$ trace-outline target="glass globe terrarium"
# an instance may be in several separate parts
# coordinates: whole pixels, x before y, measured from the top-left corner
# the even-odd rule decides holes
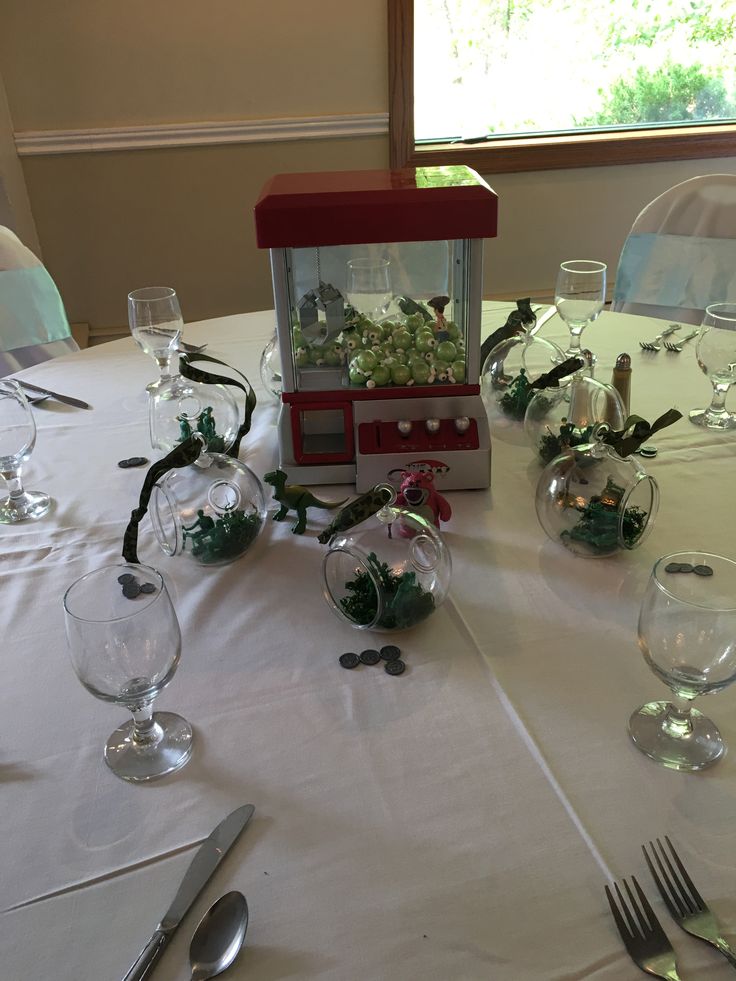
[[[483,366],[481,377],[481,393],[491,422],[522,422],[531,395],[520,390],[519,381],[521,374],[528,383],[565,361],[564,353],[553,341],[531,334],[515,336],[502,341],[491,350]],[[567,380],[563,378],[561,384],[567,384]]]
[[[540,523],[551,540],[564,546],[577,555],[589,557],[602,557],[637,547],[651,531],[659,502],[659,491],[655,480],[631,457],[621,458],[611,447],[599,441],[565,451],[555,457],[542,472],[536,489],[535,504]]]
[[[613,430],[621,430],[625,422],[625,409],[620,396],[616,389],[587,375],[582,371],[573,375],[569,385],[555,389],[546,389],[534,395],[528,405],[524,418],[524,431],[541,464],[546,464],[564,450],[590,443],[594,429],[598,423],[607,423]]]
[[[155,483],[151,496],[150,511],[154,532],[163,551],[170,556],[182,555],[199,564],[211,566],[222,565],[236,560],[245,553],[260,533],[265,523],[266,505],[262,486],[256,475],[240,461],[219,453],[203,453],[192,465],[171,469]]]
[[[448,592],[451,575],[451,558],[449,550],[435,527],[422,517],[408,510],[387,506],[375,515],[349,531],[334,537],[323,561],[323,593],[328,604],[336,615],[356,628],[380,631],[398,631],[412,627],[428,618],[443,602]]]
[[[152,447],[169,451],[194,432],[199,432],[205,437],[207,448],[213,452],[224,453],[232,446],[236,439],[240,422],[240,412],[236,399],[225,385],[201,383],[178,375],[160,385],[149,399],[149,427]]]

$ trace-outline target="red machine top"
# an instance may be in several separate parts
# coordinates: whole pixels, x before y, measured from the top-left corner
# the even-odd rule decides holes
[[[495,237],[497,233],[497,195],[477,173],[464,165],[412,169],[278,174],[265,184],[255,208],[256,238],[260,248],[308,247],[370,243],[422,241]]]

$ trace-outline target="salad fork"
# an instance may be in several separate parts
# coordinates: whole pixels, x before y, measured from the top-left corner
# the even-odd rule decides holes
[[[664,338],[679,330],[681,325],[675,324],[670,324],[667,328],[660,333],[651,341],[639,342],[639,345],[642,350],[647,351],[657,352],[661,350],[659,342]]]
[[[628,953],[634,961],[645,973],[670,981],[681,981],[678,975],[674,951],[651,906],[634,876],[630,878],[638,895],[639,903],[626,880],[622,880],[628,897],[628,905],[617,883],[614,883],[618,904],[607,884],[605,891],[615,922]]]
[[[676,343],[665,341],[664,346],[667,351],[678,353],[682,351],[685,344],[688,341],[699,334],[699,329],[696,329],[682,338]]]
[[[661,896],[673,918],[684,931],[716,947],[732,965],[736,967],[736,955],[721,935],[721,930],[714,916],[694,885],[669,838],[664,836],[676,866],[674,867],[660,839],[656,839],[656,847],[650,840],[648,853],[646,846],[642,846],[643,853]]]

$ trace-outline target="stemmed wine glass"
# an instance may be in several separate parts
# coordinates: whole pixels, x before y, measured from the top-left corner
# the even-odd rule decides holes
[[[716,724],[690,705],[696,696],[720,691],[736,679],[736,561],[710,553],[690,551],[671,554],[659,559],[654,566],[641,606],[638,628],[639,646],[649,667],[675,694],[674,702],[656,701],[641,706],[629,719],[629,734],[638,748],[657,762],[676,770],[699,770],[716,762],[725,753],[725,745]]]
[[[694,409],[688,414],[692,423],[711,429],[724,430],[736,428],[736,416],[725,409],[727,391],[736,379],[736,303],[716,303],[707,306],[696,346],[696,355],[699,367],[709,378],[713,387],[712,403],[705,409]]]
[[[390,269],[390,259],[354,258],[347,261],[347,287],[346,294],[348,302],[359,312],[375,321],[385,316],[392,300],[392,291]]]
[[[603,308],[606,294],[606,281],[607,267],[605,263],[591,260],[569,260],[561,263],[558,273],[555,294],[555,303],[557,311],[568,327],[571,336],[569,348],[564,352],[566,357],[579,357],[581,353],[581,335],[586,326],[598,317]]]
[[[147,391],[152,394],[172,377],[172,360],[177,354],[183,328],[183,321],[179,303],[175,290],[169,287],[148,287],[133,291],[128,296],[128,306],[129,324],[133,338],[142,350],[156,361],[160,375],[159,379],[147,386]]]
[[[66,634],[73,667],[83,686],[97,698],[127,707],[134,718],[115,730],[106,742],[104,759],[117,776],[129,781],[147,781],[178,770],[187,763],[191,755],[193,736],[191,725],[180,716],[169,712],[152,712],[152,701],[172,679],[180,658],[181,638],[177,617],[162,577],[156,570],[140,564],[120,564],[101,568],[82,577],[70,586],[64,597]]]
[[[36,439],[36,427],[32,410],[19,383],[12,379],[0,379],[0,474],[7,483],[9,494],[5,500],[0,500],[0,523],[14,523],[43,516],[50,508],[51,498],[41,491],[25,491],[21,479],[22,464],[28,460],[34,448]]]

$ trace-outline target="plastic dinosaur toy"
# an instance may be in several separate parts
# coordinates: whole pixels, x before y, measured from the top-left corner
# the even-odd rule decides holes
[[[278,512],[273,516],[274,520],[283,521],[290,510],[295,511],[297,515],[297,522],[292,528],[292,532],[296,534],[303,534],[306,528],[307,508],[314,507],[327,510],[331,510],[342,506],[347,499],[334,502],[325,502],[314,496],[308,488],[298,484],[287,484],[287,474],[278,469],[264,474],[264,481],[273,487],[273,498],[281,505]]]

